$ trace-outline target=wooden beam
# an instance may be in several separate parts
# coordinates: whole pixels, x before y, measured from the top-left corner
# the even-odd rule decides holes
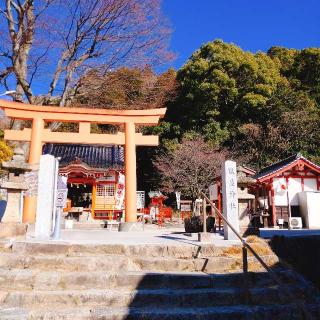
[[[6,115],[7,116],[14,119],[31,120],[35,118],[40,118],[46,121],[73,122],[84,122],[114,124],[133,123],[143,125],[156,125],[165,114],[166,108],[140,110],[115,110],[88,108],[79,108],[42,106],[20,103],[4,100],[0,100],[0,108],[4,110]]]
[[[43,112],[25,111],[10,109],[5,109],[6,116],[11,118],[23,120],[32,120],[35,118],[41,118],[48,122],[86,122],[106,124],[121,124],[130,122],[141,125],[157,125],[160,117],[157,115],[130,116],[124,115],[111,115],[89,114],[79,114],[65,113]]]
[[[23,130],[10,130],[8,129],[4,130],[4,140],[15,141],[30,141],[31,139],[31,129],[24,128]]]
[[[79,133],[61,132],[52,132],[48,129],[44,129],[41,139],[42,143],[65,143],[82,144],[105,145],[125,145],[125,133],[119,132],[116,134],[94,134],[90,133],[89,128],[82,125],[80,127]],[[17,141],[31,141],[31,129],[26,128],[22,130],[5,130],[4,135],[4,140]],[[152,135],[143,135],[140,133],[135,133],[135,140],[137,146],[157,146],[159,143],[159,137]]]

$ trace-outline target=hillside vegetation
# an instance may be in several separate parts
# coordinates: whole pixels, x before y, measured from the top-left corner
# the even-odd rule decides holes
[[[212,144],[221,148],[226,148],[236,156],[240,156],[248,164],[256,168],[260,168],[294,153],[301,152],[312,160],[319,163],[320,157],[319,139],[320,135],[320,120],[319,116],[320,98],[320,48],[311,48],[300,50],[289,49],[278,47],[272,47],[267,53],[259,52],[255,54],[244,51],[236,45],[224,43],[221,39],[206,44],[196,51],[177,73],[178,91],[176,99],[168,105],[168,111],[165,121],[161,126],[162,137],[170,140],[199,134]]]

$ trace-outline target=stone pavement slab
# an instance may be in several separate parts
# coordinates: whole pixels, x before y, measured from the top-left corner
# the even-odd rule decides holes
[[[73,244],[122,244],[133,245],[138,244],[179,245],[195,245],[199,246],[198,233],[186,234],[183,229],[178,227],[172,228],[159,228],[156,226],[149,226],[142,232],[123,232],[113,231],[106,229],[87,230],[73,229],[61,229],[61,240],[55,241],[50,239],[44,240],[39,240],[35,238],[34,233],[30,229],[27,235],[27,241],[36,242],[45,242],[56,243],[54,242]],[[224,240],[223,235],[218,233],[212,235],[212,245],[225,247],[228,246],[240,244],[240,241],[231,240]]]

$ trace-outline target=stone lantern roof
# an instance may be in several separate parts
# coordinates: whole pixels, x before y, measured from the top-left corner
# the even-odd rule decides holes
[[[32,171],[32,166],[29,165],[31,164],[26,163],[25,159],[24,152],[21,148],[15,148],[14,150],[14,154],[12,158],[12,160],[2,162],[2,167],[6,169],[8,169],[9,172],[15,172],[13,171],[21,172]]]

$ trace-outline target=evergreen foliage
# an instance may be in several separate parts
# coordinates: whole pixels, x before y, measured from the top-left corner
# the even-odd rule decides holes
[[[245,51],[233,44],[225,43],[219,39],[204,45],[194,53],[182,68],[177,72],[178,92],[176,100],[169,104],[165,123],[160,124],[163,139],[176,139],[180,141],[187,136],[199,134],[216,147],[226,148],[233,153],[235,157],[241,157],[248,164],[254,167],[259,168],[297,152],[301,152],[313,160],[320,161],[320,150],[319,146],[320,132],[320,120],[319,116],[320,102],[320,48],[311,48],[300,50],[272,47],[267,53],[259,52],[255,54]]]

